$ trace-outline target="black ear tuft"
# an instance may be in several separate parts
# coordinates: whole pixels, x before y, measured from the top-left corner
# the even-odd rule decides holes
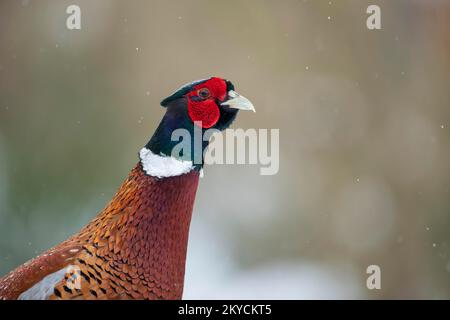
[[[166,107],[171,102],[182,97],[191,91],[189,88],[184,88],[180,89],[168,97],[161,101],[161,106]]]
[[[226,91],[227,90],[228,93],[231,89],[232,90],[234,91],[235,89],[234,85],[230,82],[232,81],[226,80],[227,87]]]
[[[173,94],[161,101],[161,106],[166,107],[169,103],[182,97],[192,91],[196,85],[200,84],[210,79],[203,79],[201,80],[195,81],[191,83],[189,83],[183,86],[173,93]]]

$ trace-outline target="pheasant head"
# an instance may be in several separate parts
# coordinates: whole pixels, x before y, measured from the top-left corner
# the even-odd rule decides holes
[[[236,92],[233,84],[229,81],[217,77],[213,77],[208,79],[197,81],[184,85],[174,93],[162,101],[161,105],[167,109],[166,113],[152,138],[141,152],[141,160],[149,151],[153,154],[162,155],[169,155],[173,158],[185,161],[184,165],[189,166],[188,162],[192,162],[194,168],[198,169],[202,167],[203,163],[203,154],[208,145],[209,141],[203,141],[200,145],[193,140],[196,138],[195,130],[201,130],[202,138],[205,131],[209,129],[223,130],[229,127],[236,117],[239,110],[250,110],[255,111],[254,107],[250,101]],[[185,148],[181,152],[173,152],[178,150],[175,146],[180,142],[177,138],[176,131],[181,129],[188,133],[181,138],[188,139],[187,144],[190,148]]]

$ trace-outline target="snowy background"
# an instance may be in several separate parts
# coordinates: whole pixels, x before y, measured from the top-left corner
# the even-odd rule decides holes
[[[200,185],[191,228],[184,298],[423,298],[450,299],[450,13],[450,1],[287,0],[283,1],[121,1],[1,0],[0,5],[0,276],[80,229],[106,204],[137,160],[137,151],[146,143],[164,113],[158,102],[185,82],[214,75],[232,79],[238,91],[253,100],[257,114],[241,114],[233,127],[252,128],[280,128],[280,173],[274,176],[260,176],[258,166],[208,166]],[[82,6],[82,30],[70,31],[65,28],[66,9],[71,3]],[[366,28],[367,5],[378,4],[382,11],[382,30],[372,32]],[[382,290],[366,289],[366,268],[373,263],[382,267]]]

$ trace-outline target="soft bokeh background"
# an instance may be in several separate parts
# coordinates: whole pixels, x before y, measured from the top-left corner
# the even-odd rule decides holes
[[[450,298],[450,3],[446,1],[363,1],[359,0],[307,1],[191,1],[56,1],[1,0],[0,5],[0,276],[77,231],[105,206],[137,160],[137,151],[146,143],[164,113],[158,102],[184,82],[215,75],[233,80],[239,92],[252,99],[258,113],[241,113],[234,128],[280,128],[280,172],[274,176],[259,176],[259,166],[208,166],[200,185],[192,223],[184,298]],[[82,11],[82,31],[67,31],[65,8],[70,4],[80,4]],[[378,4],[382,10],[382,31],[369,31],[366,27],[367,5]],[[382,267],[382,290],[366,289],[366,267],[374,263]]]

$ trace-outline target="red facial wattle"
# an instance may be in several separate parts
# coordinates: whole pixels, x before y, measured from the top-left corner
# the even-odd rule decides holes
[[[187,95],[188,101],[188,114],[193,122],[201,122],[202,128],[210,128],[216,124],[220,117],[220,112],[219,107],[216,102],[217,100],[222,101],[224,100],[227,94],[227,86],[225,80],[215,77],[214,77],[198,85]],[[210,93],[207,98],[202,98],[200,90],[203,90]]]

